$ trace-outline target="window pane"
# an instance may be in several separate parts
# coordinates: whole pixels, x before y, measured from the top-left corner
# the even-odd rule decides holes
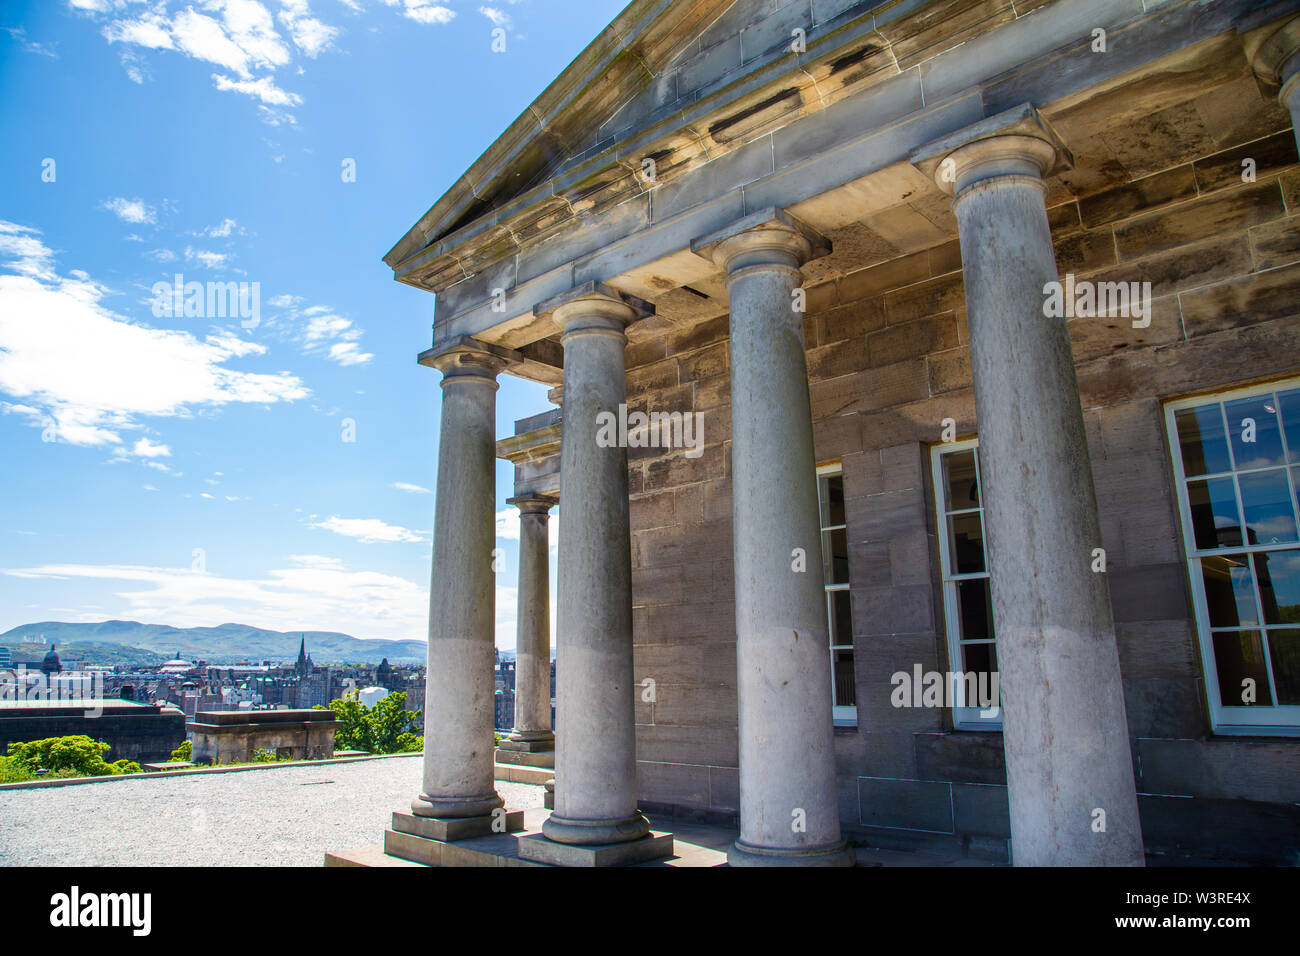
[[[956,582],[959,611],[960,635],[961,640],[986,639],[994,637],[990,595],[988,578]]]
[[[832,614],[832,624],[831,645],[852,645],[853,641],[851,602],[850,592],[846,590],[828,592]]]
[[[1292,497],[1285,469],[1280,468],[1267,471],[1238,475],[1247,534],[1247,544],[1270,544],[1297,541],[1297,529],[1292,507]]]
[[[856,702],[855,682],[853,658],[853,652],[849,650],[837,650],[832,652],[835,696],[834,703],[839,706],[854,706]]]
[[[821,521],[822,527],[846,524],[844,504],[843,479],[842,475],[830,475],[822,478],[819,482],[821,497]]]
[[[1258,624],[1254,595],[1254,586],[1247,555],[1224,555],[1203,558],[1201,562],[1210,627],[1232,627]]]
[[[847,529],[822,532],[823,564],[826,584],[849,584]]]
[[[1214,653],[1220,688],[1221,703],[1225,706],[1246,706],[1246,680],[1253,681],[1254,705],[1272,705],[1272,700],[1265,665],[1263,649],[1259,631],[1241,631],[1237,632],[1221,632],[1213,635]]]
[[[1300,629],[1272,630],[1268,635],[1271,661],[1279,705],[1300,705]]]
[[[1227,444],[1220,407],[1216,404],[1176,411],[1175,419],[1185,475],[1189,477],[1225,472],[1230,470]]]
[[[962,645],[962,669],[965,674],[990,675],[997,670],[996,646],[994,643],[970,643]],[[985,677],[982,683],[976,684],[983,699],[973,700],[967,695],[966,706],[974,706],[992,698],[993,686],[990,677]]]
[[[1284,464],[1279,425],[1273,395],[1264,395],[1229,402],[1224,404],[1234,459],[1238,470]],[[1250,426],[1253,421],[1253,434]]]
[[[1239,547],[1242,542],[1234,485],[1231,478],[1189,481],[1187,485],[1188,500],[1197,550],[1205,550],[1223,547]]]
[[[979,506],[979,497],[976,479],[975,458],[973,449],[944,455],[942,458],[945,481],[945,508],[950,511],[974,508]]]
[[[1266,624],[1300,624],[1300,550],[1272,551],[1253,555],[1256,575],[1260,590],[1261,602]]]
[[[1278,393],[1279,408],[1289,454],[1289,462],[1294,463],[1300,462],[1300,389]]]
[[[952,574],[980,573],[985,570],[982,536],[982,524],[980,512],[973,512],[965,514],[951,516],[947,519],[949,524],[950,569]]]

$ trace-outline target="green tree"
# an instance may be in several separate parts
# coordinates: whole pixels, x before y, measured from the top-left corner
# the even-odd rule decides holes
[[[188,762],[192,761],[192,741],[187,740],[170,753],[169,762]]]
[[[141,772],[140,764],[122,759],[109,764],[102,758],[111,748],[109,744],[95,740],[85,735],[73,735],[21,743],[11,743],[8,748],[8,757],[22,769],[32,774],[41,769],[48,770],[52,776],[106,776]]]
[[[365,707],[350,693],[343,698],[332,701],[329,706],[343,726],[336,729],[335,748],[341,750],[360,750],[375,754],[388,754],[420,751],[423,747],[423,739],[414,732],[419,723],[421,711],[405,711],[406,692],[389,693],[372,708]]]

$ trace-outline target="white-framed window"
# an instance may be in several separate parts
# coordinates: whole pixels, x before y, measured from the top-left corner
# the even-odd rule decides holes
[[[950,671],[977,675],[975,687],[995,688],[992,675],[997,673],[997,655],[983,522],[980,469],[977,438],[935,445],[931,452],[945,621]],[[953,692],[953,719],[955,728],[971,730],[1001,730],[1001,708],[979,708],[979,701],[966,701],[967,680],[946,682]]]
[[[1286,381],[1173,401],[1165,405],[1166,422],[1212,726],[1219,733],[1300,736],[1300,377]]]
[[[838,463],[817,467],[823,572],[828,620],[829,649],[831,657],[831,689],[834,723],[840,726],[857,726],[856,692],[853,653],[853,631],[849,568],[849,554],[842,468]]]

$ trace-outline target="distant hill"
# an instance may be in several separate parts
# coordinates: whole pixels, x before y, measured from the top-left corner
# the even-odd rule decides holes
[[[229,664],[241,660],[259,661],[264,660],[293,661],[297,657],[300,641],[305,637],[308,651],[316,664],[377,663],[386,656],[391,663],[424,664],[427,646],[424,641],[365,640],[336,632],[279,632],[230,622],[213,627],[184,628],[127,621],[107,621],[96,623],[41,622],[18,626],[0,635],[0,645],[12,648],[15,659],[29,659],[33,653],[20,645],[58,643],[60,656],[100,664],[85,648],[100,646],[100,653],[110,653],[101,645],[117,645],[128,655],[131,647],[153,653],[165,660],[178,654],[188,660],[202,659],[215,664]],[[125,660],[101,661],[105,663],[135,663],[136,659],[128,656]],[[158,663],[152,659],[139,663]]]
[[[59,643],[58,650],[62,662],[75,661],[91,665],[113,666],[122,665],[156,665],[165,662],[171,656],[141,648],[105,642],[70,642]],[[49,650],[49,644],[31,643],[8,643],[0,636],[0,647],[8,647],[15,662],[40,662]]]

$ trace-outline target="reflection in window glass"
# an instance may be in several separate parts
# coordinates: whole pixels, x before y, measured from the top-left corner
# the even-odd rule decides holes
[[[1258,631],[1229,631],[1214,633],[1213,640],[1221,703],[1226,706],[1272,705],[1272,700],[1262,641]]]
[[[1300,389],[1280,392],[1276,395],[1279,403],[1278,408],[1283,424],[1284,438],[1288,453],[1288,462],[1293,463],[1300,463]]]
[[[1276,398],[1271,394],[1259,397],[1253,397],[1225,403],[1225,411],[1235,466],[1237,471],[1280,465],[1285,463],[1276,406]]]
[[[1272,544],[1297,541],[1297,528],[1292,503],[1292,494],[1285,468],[1278,468],[1240,475],[1238,479],[1248,544]]]
[[[936,446],[932,452],[932,468],[940,543],[949,668],[985,681],[977,686],[991,690],[997,666],[990,579],[987,567],[980,488],[981,474],[976,441]],[[999,729],[1001,711],[975,706],[976,701],[954,706],[954,723],[964,729]],[[1223,446],[1225,459],[1228,451],[1225,439]]]
[[[1276,689],[1277,703],[1281,705],[1300,705],[1300,629],[1280,629],[1268,631],[1270,655]]]
[[[1270,727],[1300,729],[1300,535],[1300,384],[1294,379],[1281,388],[1265,386],[1170,404],[1166,413],[1201,643],[1204,672],[1213,690],[1209,694],[1215,729],[1255,733]]]
[[[829,653],[831,657],[833,715],[837,724],[848,725],[856,723],[856,697],[853,656],[852,598],[850,588],[849,544],[843,476],[837,465],[818,468],[818,483],[822,557],[827,607]]]
[[[1200,550],[1210,550],[1222,547],[1240,547],[1242,540],[1235,488],[1231,477],[1187,482],[1186,491],[1195,535],[1196,547]]]
[[[1202,566],[1206,599],[1211,627],[1235,627],[1258,624],[1255,602],[1254,584],[1248,555],[1218,555],[1202,559]]]
[[[1231,469],[1221,407],[1217,404],[1181,410],[1175,416],[1177,432],[1185,474],[1189,477],[1227,472]]]

